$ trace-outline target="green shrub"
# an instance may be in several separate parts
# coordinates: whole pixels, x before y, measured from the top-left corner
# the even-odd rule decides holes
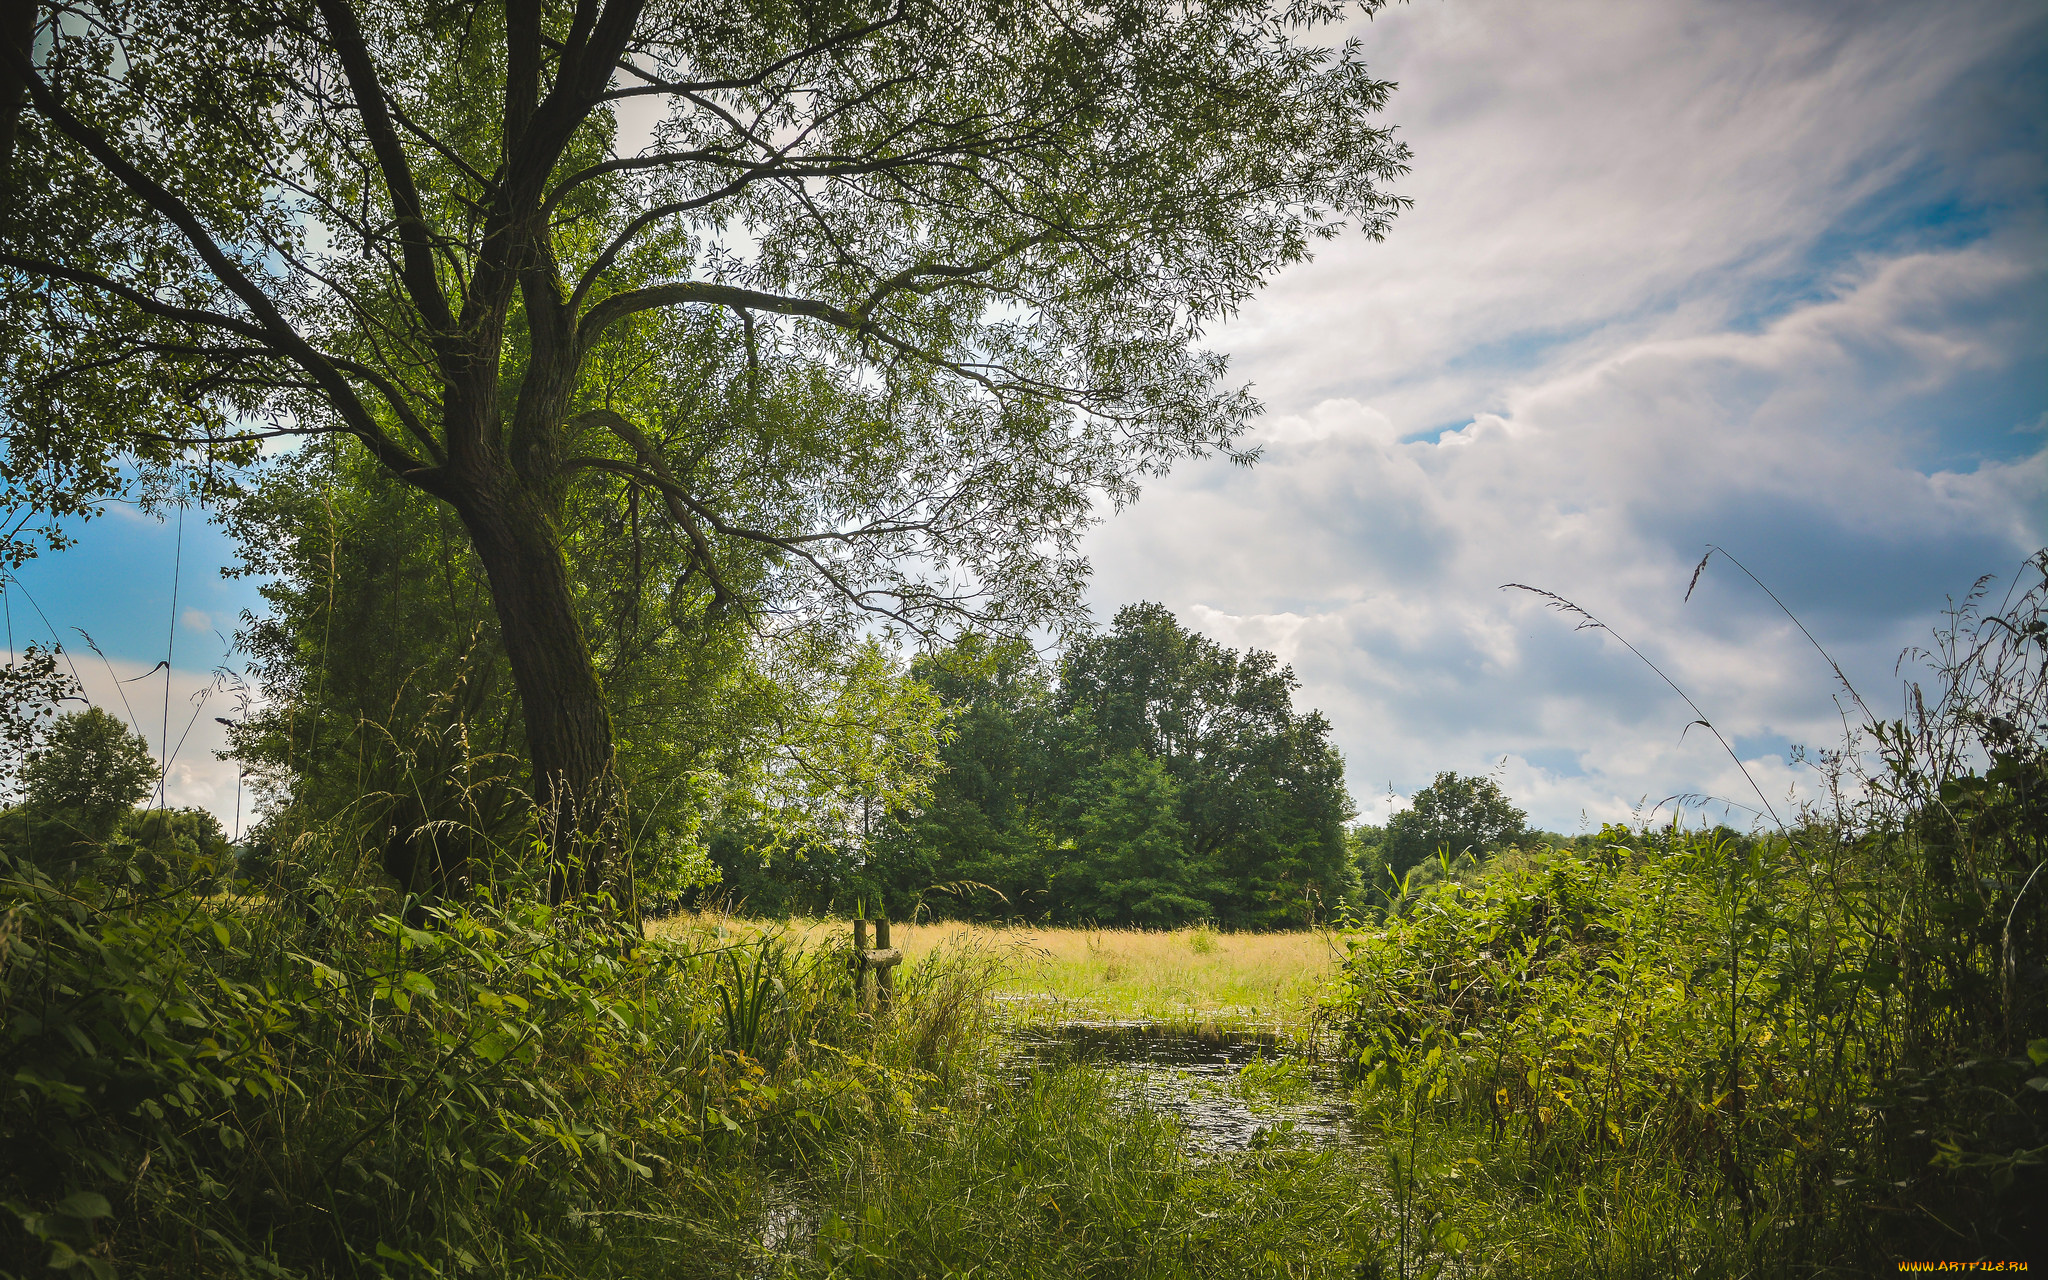
[[[1900,1086],[1909,995],[1902,981],[1897,940],[1845,905],[1841,888],[1871,848],[1842,847],[1823,831],[1745,843],[1676,833],[1645,841],[1610,828],[1604,849],[1536,851],[1499,860],[1487,875],[1430,888],[1352,949],[1340,1006],[1361,1109],[1381,1133],[1412,1260],[1450,1251],[1516,1274],[1743,1274],[1825,1263],[1879,1262],[1917,1237],[1933,1248],[1931,1221],[1960,1208],[1981,1240],[2011,1242],[2024,1228],[2025,1186],[1929,1168],[1933,1145],[1905,1140],[1903,1118],[2042,1141],[2048,1119],[2029,1059],[1975,1056],[1941,1099]]]
[[[489,892],[429,910],[426,928],[406,927],[396,898],[327,876],[285,893],[206,894],[203,880],[153,882],[109,857],[65,883],[31,860],[0,849],[0,1233],[0,1273],[28,1275],[55,1264],[102,1275],[728,1275],[759,1249],[769,1190],[844,1133],[884,1133],[911,1123],[945,1090],[978,1079],[987,1044],[988,958],[936,956],[903,975],[894,1013],[880,1018],[856,1011],[844,954],[697,936],[644,944],[606,901],[555,905]],[[138,821],[141,838],[175,843],[206,825],[176,813]]]

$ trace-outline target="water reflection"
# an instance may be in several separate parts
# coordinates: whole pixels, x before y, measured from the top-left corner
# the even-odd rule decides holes
[[[1293,1052],[1273,1034],[1148,1023],[1095,1021],[1014,1028],[1009,1037],[1014,1048],[1005,1066],[1020,1085],[1037,1066],[1061,1060],[1128,1070],[1146,1105],[1178,1119],[1194,1146],[1216,1152],[1247,1150],[1289,1136],[1326,1146],[1350,1145],[1356,1138],[1347,1093],[1333,1066]]]

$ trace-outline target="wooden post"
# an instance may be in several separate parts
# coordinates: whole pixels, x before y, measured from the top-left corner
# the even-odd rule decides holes
[[[856,976],[856,1005],[864,1011],[868,1006],[868,976],[873,973],[876,984],[876,1004],[879,1011],[887,1011],[893,1005],[893,968],[902,962],[902,954],[891,946],[890,925],[886,919],[876,919],[876,948],[868,948],[867,920],[854,921],[854,954],[852,962]]]
[[[893,1003],[893,975],[895,960],[890,960],[879,965],[877,969],[877,1005],[880,1010],[887,1011]],[[876,949],[886,953],[892,949],[889,920],[877,917],[876,923]]]

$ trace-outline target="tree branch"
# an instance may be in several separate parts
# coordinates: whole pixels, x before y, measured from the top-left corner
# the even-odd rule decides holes
[[[684,527],[721,597],[738,600],[716,575],[710,547],[693,516],[699,517],[718,534],[775,548],[803,560],[850,603],[865,611],[897,621],[921,635],[930,634],[901,608],[891,609],[872,601],[876,593],[857,589],[804,544],[820,541],[846,541],[844,535],[826,534],[785,536],[727,523],[673,479],[661,454],[634,423],[612,409],[596,409],[577,415],[569,424],[572,429],[596,426],[608,431],[630,447],[643,464],[638,467],[612,459],[587,455],[569,458],[563,468],[599,470],[625,476],[660,493],[672,517]],[[898,592],[894,597],[901,602],[907,598]]]
[[[411,169],[391,119],[386,100],[362,32],[347,0],[319,0],[319,7],[353,93],[380,172],[391,197],[403,249],[403,280],[425,323],[443,339],[453,334],[454,320],[436,268],[432,240]]]
[[[0,63],[0,218],[11,213],[16,197],[12,160],[18,134],[19,119],[29,97],[16,65],[31,62],[35,33],[40,16],[40,5],[30,0],[7,0],[0,13],[0,40],[5,42],[12,56]]]
[[[600,13],[592,14],[597,0],[579,0],[554,84],[516,137],[508,131],[505,184],[514,210],[523,210],[538,203],[539,194],[575,131],[601,100],[613,69],[630,40],[643,8],[641,0],[611,0]]]
[[[503,144],[511,153],[538,106],[542,33],[540,0],[508,0],[506,7],[506,77],[502,126]]]
[[[889,16],[860,27],[845,29],[812,46],[794,52],[770,64],[748,77],[715,81],[663,81],[621,59],[617,67],[642,80],[644,84],[627,89],[613,90],[604,95],[606,101],[656,94],[677,95],[750,89],[757,87],[782,70],[858,40],[906,20],[908,9],[900,2]]]
[[[923,292],[948,284],[966,283],[1032,248],[1048,243],[1056,238],[1056,231],[1048,230],[1037,235],[1018,240],[978,261],[963,265],[929,263],[907,268],[879,284],[853,313],[864,319],[872,315],[874,309],[895,293],[904,291]],[[917,281],[932,277],[940,278],[938,285],[919,285]]]
[[[632,157],[619,157],[585,167],[559,182],[548,194],[543,208],[552,211],[566,195],[583,184],[607,174],[699,161],[721,163],[729,167],[746,163],[737,160],[714,148],[702,148],[691,151],[651,153]]]
[[[816,318],[856,333],[865,332],[873,327],[871,322],[832,304],[708,282],[679,282],[615,294],[592,307],[577,328],[579,347],[586,352],[611,324],[630,315],[647,310],[698,303]]]
[[[116,296],[152,316],[198,326],[222,329],[275,350],[269,331],[263,326],[250,321],[205,310],[166,303],[141,290],[95,272],[7,252],[0,250],[0,265],[13,267],[30,275],[63,280],[93,288]]]
[[[235,354],[260,354],[293,361],[303,368],[305,363],[278,349],[266,327],[248,321],[204,310],[165,303],[140,290],[95,272],[0,251],[0,264],[34,275],[69,281],[106,292],[159,319],[224,330],[262,345]],[[426,444],[438,462],[444,459],[439,446],[394,385],[372,368],[356,361],[315,351],[307,349],[328,366],[360,377],[377,389],[409,432]],[[215,357],[223,353],[201,348],[189,348],[185,354]],[[362,432],[350,426],[350,433],[361,436]],[[421,465],[408,458],[414,471]],[[291,432],[270,433],[285,436]]]
[[[631,447],[643,464],[639,468],[596,456],[570,459],[563,469],[596,469],[622,474],[660,493],[671,517],[684,529],[692,544],[694,555],[713,587],[715,602],[741,602],[724,581],[711,545],[693,515],[692,508],[701,506],[669,475],[665,461],[636,427],[616,411],[601,408],[581,414],[569,424],[573,428],[595,425],[602,426]]]

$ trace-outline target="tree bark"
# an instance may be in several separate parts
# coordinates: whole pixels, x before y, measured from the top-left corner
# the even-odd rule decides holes
[[[453,498],[489,580],[503,640],[523,711],[535,799],[546,815],[556,865],[551,883],[554,896],[601,887],[610,868],[617,789],[614,773],[612,727],[602,687],[576,611],[567,562],[555,519],[542,500],[510,473]]]
[[[0,216],[11,211],[14,201],[13,158],[21,116],[28,102],[27,84],[15,68],[15,58],[0,56]],[[34,33],[40,6],[35,0],[0,0],[0,38],[24,64],[32,57]]]

